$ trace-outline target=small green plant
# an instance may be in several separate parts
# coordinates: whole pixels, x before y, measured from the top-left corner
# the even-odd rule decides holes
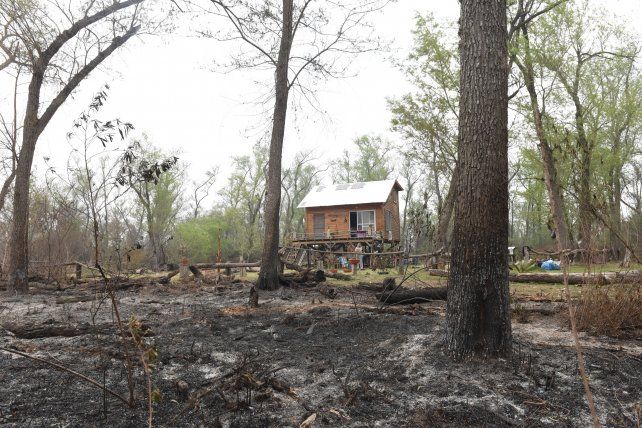
[[[521,260],[511,264],[511,269],[514,270],[519,273],[524,273],[533,271],[537,269],[537,262],[534,260]]]

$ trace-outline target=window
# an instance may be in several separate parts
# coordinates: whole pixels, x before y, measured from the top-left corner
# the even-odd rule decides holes
[[[367,233],[374,233],[376,229],[375,220],[375,213],[372,209],[367,211],[354,211],[350,212],[350,229],[353,231],[363,231]]]
[[[392,229],[393,220],[392,216],[392,212],[388,210],[386,210],[385,213],[384,223],[385,223],[384,227],[386,232],[391,231]]]

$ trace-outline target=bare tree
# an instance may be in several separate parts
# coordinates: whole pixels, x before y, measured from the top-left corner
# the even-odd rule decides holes
[[[315,97],[310,87],[303,83],[305,75],[324,78],[340,76],[348,69],[350,56],[378,48],[378,44],[370,37],[371,31],[366,19],[370,13],[380,9],[388,2],[384,0],[356,0],[343,2],[302,0],[263,1],[254,3],[241,0],[210,0],[215,8],[215,12],[229,21],[233,27],[230,33],[214,36],[224,40],[241,40],[250,50],[234,60],[235,67],[266,68],[274,71],[274,90],[270,93],[274,98],[265,203],[265,226],[261,268],[258,283],[259,289],[276,289],[279,285],[278,279],[279,261],[278,257],[281,192],[281,160],[290,90],[294,88],[306,99],[312,101]],[[364,28],[367,34],[363,37]]]
[[[108,229],[110,208],[127,193],[127,188],[116,185],[117,176],[120,170],[120,161],[114,156],[110,160],[110,154],[124,152],[126,147],[113,145],[114,141],[122,143],[127,137],[130,131],[134,129],[132,124],[119,119],[101,120],[96,117],[107,98],[108,85],[93,96],[89,107],[74,121],[73,130],[67,135],[72,149],[70,157],[67,163],[66,175],[61,174],[53,167],[48,168],[51,178],[64,183],[64,187],[72,198],[77,201],[80,213],[89,224],[93,238],[93,264],[98,269],[105,260],[105,253],[109,244],[109,236]]]
[[[205,199],[209,196],[211,189],[215,182],[218,175],[219,170],[218,166],[213,168],[206,172],[206,176],[204,180],[200,182],[193,182],[194,188],[192,198],[193,218],[197,218],[199,216],[201,205]]]
[[[18,67],[15,74],[11,104],[12,109],[11,118],[7,118],[0,113],[0,144],[6,152],[3,161],[3,166],[6,176],[0,191],[0,212],[4,209],[5,203],[16,174],[18,138],[20,127],[18,124],[18,87],[20,79],[20,68]]]
[[[291,236],[293,232],[297,232],[302,228],[303,222],[303,217],[296,208],[313,186],[319,183],[318,175],[326,170],[318,170],[312,163],[315,159],[312,151],[305,151],[297,154],[294,159],[292,165],[284,170],[282,180],[282,189],[283,193],[282,202],[282,236],[284,240]]]
[[[33,2],[28,14],[21,15],[19,7],[24,3],[17,0],[11,0],[1,3],[3,14],[13,18],[7,28],[9,33],[16,34],[23,46],[18,57],[14,61],[29,70],[30,76],[22,129],[22,142],[17,162],[13,206],[13,223],[11,235],[12,244],[9,260],[9,289],[22,293],[28,290],[28,229],[30,174],[36,145],[40,136],[58,110],[82,81],[110,55],[139,32],[141,28],[142,4],[145,0],[97,0],[58,2]],[[45,86],[58,87],[51,101],[43,100],[43,90]]]

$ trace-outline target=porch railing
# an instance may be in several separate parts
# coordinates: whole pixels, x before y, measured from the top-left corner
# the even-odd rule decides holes
[[[335,232],[331,231],[312,233],[298,232],[294,232],[292,236],[292,241],[319,240],[331,240],[364,239],[380,239],[384,238],[392,240],[392,231],[373,231],[357,230],[355,231],[349,231]]]

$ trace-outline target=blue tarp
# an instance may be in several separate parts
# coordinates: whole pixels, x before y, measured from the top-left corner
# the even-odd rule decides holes
[[[547,270],[560,270],[560,263],[551,259],[548,260],[543,262],[542,261],[541,267],[542,269]]]

